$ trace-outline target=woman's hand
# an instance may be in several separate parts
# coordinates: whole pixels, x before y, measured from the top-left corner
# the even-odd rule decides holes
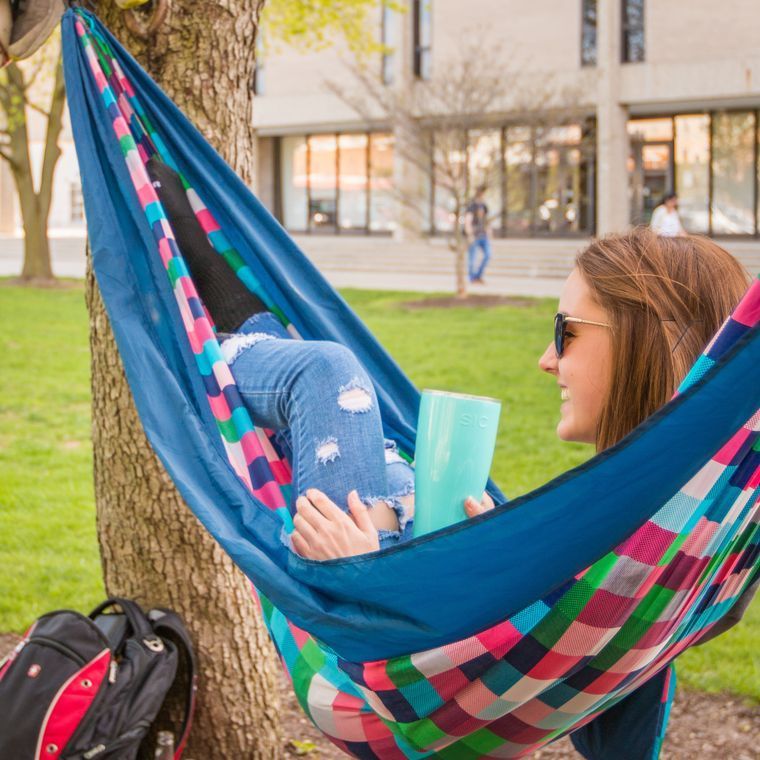
[[[378,533],[370,518],[367,508],[361,501],[355,489],[347,496],[350,515],[345,513],[323,493],[316,489],[308,489],[305,496],[300,496],[296,502],[297,512],[293,520],[295,529],[291,536],[294,549],[299,555],[311,559],[323,560],[351,556],[379,550],[379,540]]]
[[[464,503],[464,509],[468,519],[477,516],[493,509],[495,505],[492,499],[487,492],[484,492],[481,502],[477,502],[473,497],[468,497]]]

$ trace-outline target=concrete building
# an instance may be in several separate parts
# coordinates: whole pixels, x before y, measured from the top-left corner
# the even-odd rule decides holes
[[[385,53],[369,53],[368,65],[384,88],[429,87],[463,51],[477,46],[487,67],[510,72],[512,85],[474,122],[465,160],[471,187],[486,180],[497,255],[517,251],[522,259],[562,250],[563,261],[588,237],[646,221],[668,188],[678,191],[685,228],[721,238],[731,249],[760,259],[758,170],[760,103],[760,48],[757,42],[757,0],[568,0],[403,0],[406,13],[377,8],[377,37],[385,42]],[[257,189],[260,198],[307,249],[361,252],[372,244],[388,250],[395,237],[416,252],[429,236],[434,248],[456,221],[444,193],[430,177],[422,178],[424,203],[417,227],[423,238],[416,242],[399,220],[408,209],[399,201],[397,189],[413,171],[398,148],[398,130],[391,116],[362,117],[347,104],[358,84],[343,45],[339,42],[313,53],[281,45],[266,46],[257,75],[254,121],[259,133]],[[57,170],[50,227],[73,232],[83,227],[81,193],[69,127],[62,137],[63,156]],[[19,232],[20,222],[9,172],[0,161],[0,234]],[[528,94],[539,95],[547,88],[572,95],[572,109],[557,109],[554,102],[530,112]],[[31,153],[41,154],[42,135],[39,131]],[[557,119],[572,110],[572,120]]]
[[[735,238],[758,238],[758,119],[760,115],[760,48],[756,40],[757,0],[570,0],[468,0],[409,0],[406,14],[377,8],[377,31],[388,47],[373,67],[385,87],[428,86],[470,42],[478,44],[488,65],[515,72],[515,90],[500,97],[495,107],[482,115],[482,126],[472,130],[467,159],[473,186],[484,163],[492,165],[487,199],[497,238],[576,237],[622,229],[629,224],[646,222],[666,191],[674,188],[680,196],[682,220],[689,231]],[[344,96],[358,85],[338,44],[318,52],[301,53],[289,47],[272,50],[263,59],[253,119],[260,135],[258,194],[291,232],[323,235],[404,234],[396,222],[400,214],[394,186],[406,167],[395,140],[393,118],[360,118]],[[574,93],[574,120],[558,124],[556,114],[526,113],[520,97],[549,83],[554,90]],[[430,208],[420,226],[428,232],[441,233],[455,221],[433,188],[427,189]]]

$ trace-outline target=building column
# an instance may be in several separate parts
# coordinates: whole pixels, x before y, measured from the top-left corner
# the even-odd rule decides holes
[[[426,173],[412,160],[412,156],[418,158],[419,145],[411,136],[411,130],[419,128],[416,124],[410,123],[400,114],[390,114],[394,129],[394,165],[393,182],[396,198],[396,218],[398,222],[393,236],[396,241],[413,241],[425,238],[427,193],[426,186],[431,180]],[[412,1],[406,2],[406,12],[394,13],[394,31],[396,64],[392,86],[397,93],[410,92],[416,85],[413,70],[413,28],[414,18]]]
[[[597,109],[597,221],[596,230],[599,235],[623,231],[628,228],[630,220],[627,164],[629,156],[629,144],[627,132],[628,108],[620,102],[621,75],[622,34],[621,3],[604,1],[597,4],[598,84]]]

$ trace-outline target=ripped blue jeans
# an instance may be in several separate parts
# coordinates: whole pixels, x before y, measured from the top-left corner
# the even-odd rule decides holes
[[[232,336],[221,342],[222,352],[237,383],[240,394],[256,425],[278,431],[278,441],[290,456],[293,475],[293,499],[311,487],[321,490],[344,511],[348,511],[347,494],[355,489],[368,507],[378,500],[386,501],[398,515],[400,531],[379,531],[381,549],[411,537],[411,522],[399,498],[414,492],[414,471],[398,454],[393,443],[385,440],[375,391],[366,371],[348,348],[334,342],[293,340],[275,316],[268,311],[252,315]]]

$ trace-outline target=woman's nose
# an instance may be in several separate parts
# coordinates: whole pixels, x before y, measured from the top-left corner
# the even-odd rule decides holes
[[[543,371],[552,374],[556,374],[558,369],[558,362],[556,350],[553,342],[550,342],[538,362],[539,368]]]

